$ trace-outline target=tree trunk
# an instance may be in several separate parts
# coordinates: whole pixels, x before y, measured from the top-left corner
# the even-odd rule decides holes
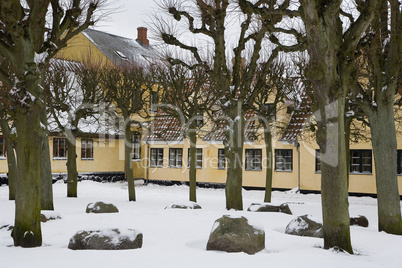
[[[238,102],[240,107],[235,107],[231,109],[229,117],[233,119],[233,126],[232,130],[227,132],[226,137],[225,154],[228,160],[227,177],[225,189],[226,199],[226,209],[243,210],[242,193],[242,181],[243,161],[244,129],[244,116],[239,102]]]
[[[345,98],[341,98],[333,103],[321,108],[321,120],[318,121],[318,126],[317,141],[320,146],[321,168],[321,189],[323,222],[324,244],[325,249],[336,247],[353,254],[350,237],[350,221],[348,207],[348,182],[347,178],[348,172],[348,164],[345,156],[347,148],[345,138],[345,126],[344,122]]]
[[[46,111],[45,106],[42,111],[41,118],[41,123],[46,129],[44,129],[45,132],[43,136],[42,145],[41,169],[41,179],[42,183],[41,192],[41,210],[54,210],[53,198],[52,179],[51,163],[50,156],[49,141],[47,129],[47,120]]]
[[[67,146],[67,164],[66,162],[67,170],[67,197],[71,197],[76,198],[77,196],[77,184],[78,178],[77,163],[76,142],[75,135],[73,135],[66,138]]]
[[[273,170],[273,157],[272,140],[272,136],[270,131],[269,124],[268,126],[264,126],[264,135],[266,154],[266,168],[265,166],[266,172],[266,180],[265,193],[264,202],[268,202],[269,203],[271,202],[272,190]],[[265,123],[268,124],[270,123]]]
[[[189,200],[195,202],[197,202],[196,195],[196,162],[197,164],[196,147],[197,138],[196,134],[195,129],[190,129],[188,134],[190,142],[190,160],[189,177],[190,191],[189,196]]]
[[[15,215],[15,222],[12,234],[15,246],[32,247],[41,246],[42,241],[40,215],[41,209],[41,164],[43,133],[40,124],[40,109],[37,107],[31,107],[24,113],[18,113],[16,117],[16,126],[18,137],[17,155],[18,161],[18,171],[16,184]]]
[[[377,193],[378,211],[378,225],[379,231],[384,231],[388,233],[402,235],[402,226],[400,200],[398,188],[397,169],[397,148],[396,133],[394,119],[393,101],[387,105],[379,103],[376,111],[372,111],[367,114],[370,125],[375,166]]]
[[[135,190],[134,178],[133,171],[132,159],[131,136],[131,125],[128,122],[126,126],[125,129],[125,146],[124,144],[125,152],[125,176],[128,183],[128,187],[129,201],[136,201]],[[125,123],[130,121],[125,119]]]
[[[9,196],[9,200],[15,200],[15,187],[17,175],[17,164],[15,156],[13,142],[11,141],[9,125],[7,120],[0,120],[1,127],[5,143],[8,168],[8,178]]]

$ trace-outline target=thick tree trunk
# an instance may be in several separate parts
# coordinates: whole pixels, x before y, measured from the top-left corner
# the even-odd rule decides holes
[[[264,129],[264,135],[266,154],[266,168],[265,166],[266,172],[266,182],[265,191],[264,202],[268,202],[269,203],[271,202],[272,190],[273,170],[273,157],[272,140],[272,136],[270,131],[269,126],[265,126]]]
[[[193,130],[190,130],[188,136],[189,136],[190,144],[190,158],[189,177],[190,191],[189,196],[189,200],[195,202],[197,202],[196,193],[196,162],[197,164],[196,147],[197,138],[196,134],[195,129],[191,129]]]
[[[379,231],[384,231],[388,233],[402,235],[402,226],[400,200],[398,188],[397,169],[397,145],[394,118],[393,101],[387,105],[379,103],[377,109],[368,113],[368,118],[371,128],[372,144],[374,156],[375,164],[378,210],[378,225]]]
[[[128,183],[128,187],[129,201],[136,201],[135,188],[133,170],[132,160],[131,135],[131,125],[127,124],[125,128],[125,144],[124,149],[125,149],[124,153],[125,157],[125,176]],[[129,120],[125,120],[126,123]]]
[[[41,210],[54,210],[53,198],[52,179],[51,163],[50,156],[49,141],[47,129],[46,128],[43,137],[42,145],[41,172],[41,179],[42,183],[41,194]],[[44,107],[41,114],[41,122],[43,127],[47,128],[47,122],[46,109]]]
[[[67,146],[67,164],[66,162],[67,170],[67,197],[70,197],[75,198],[78,196],[77,192],[77,183],[78,179],[77,162],[76,143],[75,134],[73,138],[72,136],[66,138]]]
[[[345,106],[344,99],[340,98],[339,100],[321,109],[321,119],[318,123],[317,141],[320,146],[321,168],[321,186],[322,206],[323,220],[324,248],[327,249],[337,247],[350,253],[353,253],[350,237],[350,223],[348,207],[348,164],[345,156],[347,148],[345,138],[344,112]]]
[[[228,132],[229,134],[226,135],[227,140],[226,143],[225,154],[228,161],[227,176],[226,184],[225,188],[226,200],[226,209],[243,210],[242,193],[242,185],[243,157],[244,133],[244,116],[241,107],[234,107],[230,112],[230,116],[233,120],[233,124],[232,131]]]
[[[18,137],[17,155],[18,161],[18,171],[16,187],[16,195],[15,204],[16,208],[14,229],[12,233],[15,246],[32,247],[41,246],[42,241],[40,215],[41,207],[41,164],[43,133],[40,124],[40,109],[37,107],[31,107],[26,113],[18,113],[16,117],[16,126]]]
[[[15,187],[17,175],[17,164],[15,155],[14,150],[13,142],[11,140],[10,135],[11,135],[9,127],[8,122],[7,120],[0,120],[1,128],[3,135],[5,143],[8,168],[8,178],[9,196],[9,200],[15,200]]]

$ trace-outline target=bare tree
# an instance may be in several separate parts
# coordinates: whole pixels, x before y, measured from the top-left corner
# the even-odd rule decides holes
[[[41,199],[41,172],[43,144],[47,139],[46,130],[43,126],[43,121],[45,110],[45,99],[43,87],[45,68],[51,58],[62,48],[66,46],[67,41],[89,26],[94,23],[94,13],[102,0],[84,1],[71,1],[41,0],[39,1],[0,1],[0,8],[0,55],[10,61],[11,69],[16,78],[13,82],[4,69],[0,70],[0,80],[12,89],[9,97],[15,101],[15,121],[18,138],[17,154],[18,162],[18,171],[16,187],[16,205],[15,226],[12,234],[15,246],[30,247],[41,246],[42,240],[40,221]]]

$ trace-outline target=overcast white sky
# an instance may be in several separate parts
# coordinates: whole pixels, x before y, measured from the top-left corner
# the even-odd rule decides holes
[[[111,0],[113,4],[108,6],[109,9],[113,9],[118,8],[118,10],[116,11],[106,19],[98,23],[95,27],[95,29],[107,32],[113,34],[126,37],[133,39],[137,39],[137,27],[143,26],[149,28],[149,21],[148,14],[154,10],[155,10],[156,5],[153,0]]]

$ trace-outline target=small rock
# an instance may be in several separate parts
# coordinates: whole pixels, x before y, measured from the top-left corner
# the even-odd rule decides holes
[[[323,236],[322,223],[319,222],[315,220],[309,215],[304,215],[296,218],[291,221],[287,226],[285,232],[287,234],[302,236],[306,236],[313,237],[323,238]]]
[[[53,212],[55,211],[50,211],[42,210],[41,213],[41,222],[46,222],[50,220],[54,220],[61,219],[61,216],[57,213]]]
[[[292,215],[292,213],[287,203],[284,203],[278,206],[279,205],[274,205],[270,203],[252,203],[248,209],[248,211],[255,212],[279,212],[288,214]]]
[[[350,225],[355,225],[363,227],[368,227],[369,223],[367,218],[365,216],[361,215],[357,216],[359,217],[351,217],[350,220]]]
[[[201,209],[201,206],[198,204],[194,202],[188,201],[189,202],[181,203],[173,203],[165,207],[165,209]]]
[[[109,203],[105,203],[100,201],[99,202],[91,203],[87,205],[86,209],[86,213],[115,213],[119,212],[119,211],[115,205]]]
[[[10,225],[4,225],[0,227],[0,230],[12,231],[14,228],[14,226]]]
[[[88,249],[97,250],[120,250],[142,248],[143,238],[143,234],[131,229],[106,229],[104,230],[85,230],[77,232],[70,240],[69,243],[68,248],[74,250],[84,250]]]
[[[207,250],[215,250],[229,252],[244,252],[248,254],[254,254],[264,249],[265,247],[265,233],[263,228],[250,225],[247,218],[243,217],[233,218],[227,215],[226,215],[216,220],[211,231],[207,245]]]

